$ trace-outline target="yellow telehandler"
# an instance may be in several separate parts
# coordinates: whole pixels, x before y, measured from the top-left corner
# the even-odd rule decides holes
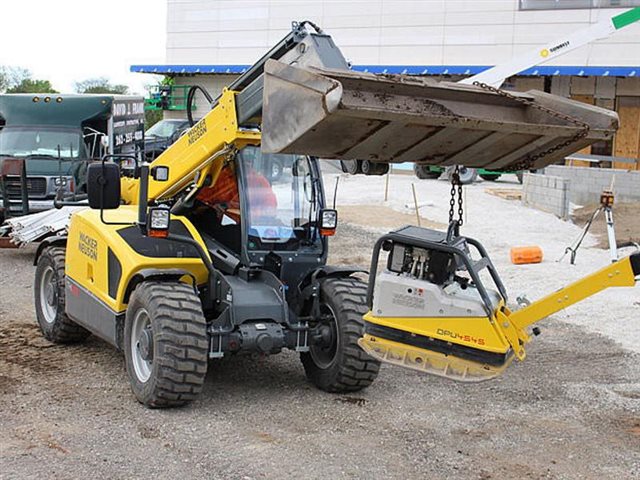
[[[212,109],[177,141],[150,164],[120,169],[120,158],[108,157],[88,167],[88,208],[72,214],[67,236],[46,239],[37,250],[34,294],[37,319],[45,338],[55,342],[77,342],[93,333],[124,352],[132,390],[138,400],[149,407],[167,407],[187,404],[201,391],[209,360],[240,353],[271,355],[286,348],[299,352],[308,379],[318,387],[329,392],[353,392],[372,384],[383,360],[434,372],[456,370],[454,377],[475,377],[479,368],[491,373],[505,366],[513,355],[522,358],[525,326],[553,309],[542,307],[520,318],[505,307],[506,295],[488,258],[478,243],[460,236],[455,227],[447,234],[411,228],[385,236],[376,248],[369,291],[355,269],[327,266],[328,237],[336,231],[337,211],[327,207],[318,158],[363,159],[379,163],[414,161],[502,168],[541,167],[592,142],[611,137],[617,126],[616,113],[538,92],[504,95],[484,88],[403,77],[369,75],[353,72],[332,40],[311,22],[303,22],[212,102]],[[579,291],[579,297],[611,284],[630,284],[638,271],[638,256],[620,262],[608,273],[615,279]],[[476,273],[487,266],[499,285],[497,292],[484,288]],[[391,250],[388,270],[374,283],[380,248]],[[280,182],[271,178],[275,160],[288,170]],[[446,359],[459,357],[473,365],[443,367]],[[471,261],[467,245],[478,246],[483,258]]]

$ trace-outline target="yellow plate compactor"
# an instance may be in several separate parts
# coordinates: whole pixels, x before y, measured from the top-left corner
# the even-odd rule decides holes
[[[524,346],[530,339],[527,329],[543,318],[610,287],[633,287],[640,275],[640,252],[622,259],[517,311],[511,311],[507,306],[507,293],[494,266],[482,245],[474,239],[457,235],[453,223],[448,232],[408,226],[381,237],[374,247],[367,298],[369,311],[365,316],[365,333],[358,343],[368,354],[381,361],[465,382],[475,382],[493,378],[501,374],[516,356],[520,361],[525,358]],[[388,252],[385,270],[377,275],[381,249]],[[492,288],[486,287],[483,278],[492,280]],[[531,333],[540,333],[534,326]]]

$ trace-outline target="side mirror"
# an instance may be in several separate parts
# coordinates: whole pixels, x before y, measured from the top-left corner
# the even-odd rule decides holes
[[[115,209],[119,207],[120,203],[120,169],[118,165],[114,163],[107,163],[106,162],[89,164],[87,172],[87,189],[89,205],[91,209]]]

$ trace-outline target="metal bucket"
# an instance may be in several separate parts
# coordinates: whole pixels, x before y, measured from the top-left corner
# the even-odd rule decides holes
[[[328,159],[361,160],[396,163],[413,162],[435,165],[462,165],[470,167],[509,170],[544,167],[594,142],[611,138],[618,126],[618,118],[615,112],[537,91],[504,94],[476,86],[398,75],[375,75],[361,72],[295,67],[270,59],[265,65],[262,146],[264,152],[306,154]]]

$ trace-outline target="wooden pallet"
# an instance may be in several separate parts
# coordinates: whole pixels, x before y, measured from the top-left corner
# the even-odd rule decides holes
[[[522,196],[522,192],[520,189],[504,188],[485,188],[485,193],[487,193],[508,200],[521,200]]]

